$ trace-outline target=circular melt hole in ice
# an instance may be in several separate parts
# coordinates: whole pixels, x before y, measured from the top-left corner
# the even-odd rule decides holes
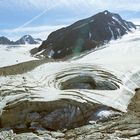
[[[105,79],[100,81],[101,80],[97,80],[92,77],[93,76],[89,76],[83,75],[85,76],[78,75],[80,76],[76,76],[65,81],[60,83],[61,86],[60,87],[61,90],[74,89],[91,89],[95,90],[93,89],[98,90],[115,90],[119,87],[114,83],[112,82],[114,81],[110,81]]]
[[[66,81],[61,83],[61,90],[72,89],[95,89],[96,87],[95,81],[92,77],[88,76],[77,76],[75,77],[74,77],[70,79],[69,79]]]

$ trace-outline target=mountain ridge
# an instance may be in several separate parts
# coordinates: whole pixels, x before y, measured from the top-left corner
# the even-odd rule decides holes
[[[34,38],[30,35],[25,35],[23,36],[19,39],[16,41],[12,41],[7,38],[8,37],[1,36],[0,39],[0,44],[5,45],[18,45],[31,44],[39,44],[43,41],[39,38],[36,39]]]
[[[60,59],[70,55],[75,56],[81,53],[82,52],[90,50],[100,46],[108,42],[113,39],[114,40],[119,38],[137,28],[136,27],[132,22],[129,22],[122,19],[120,15],[113,13],[110,12],[106,10],[105,11],[98,13],[95,15],[85,19],[81,20],[78,21],[67,27],[59,29],[51,33],[45,41],[43,41],[43,42],[39,48],[32,49],[31,52],[33,55],[40,52],[40,54],[45,56],[46,57],[50,57],[56,59]]]

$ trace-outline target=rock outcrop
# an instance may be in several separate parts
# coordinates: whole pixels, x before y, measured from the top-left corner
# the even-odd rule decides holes
[[[108,11],[104,11],[86,19],[81,20],[65,28],[60,29],[51,33],[38,49],[36,48],[30,51],[33,54],[41,52],[40,54],[49,57],[57,59],[59,58],[63,58],[70,55],[70,56],[74,56],[80,54],[81,52],[89,50],[94,49],[108,42],[113,39],[117,39],[131,31],[132,29],[136,29],[136,26],[131,22],[126,21],[124,20],[117,14],[112,13]]]
[[[22,133],[18,133],[10,128],[6,129],[6,128],[1,129],[0,132],[0,139],[4,140],[8,140],[12,139],[17,140],[31,139],[35,139],[40,140],[40,139],[49,140],[56,140],[54,139],[65,140],[69,139],[74,140],[74,139],[81,140],[79,139],[95,140],[99,139],[106,140],[113,140],[118,139],[116,140],[121,140],[123,139],[128,140],[133,139],[131,140],[136,140],[140,139],[140,109],[139,111],[140,105],[140,90],[137,90],[136,94],[132,100],[128,107],[128,112],[117,118],[106,122],[99,122],[95,124],[94,123],[89,125],[87,125],[69,130],[57,131],[49,131],[43,128],[35,128],[34,126],[34,131],[32,130],[29,132],[22,131],[24,132]],[[33,114],[34,119],[36,119],[40,116],[37,113],[35,114]],[[33,121],[32,114],[27,117],[29,121],[32,118]],[[20,130],[25,126],[19,126]]]

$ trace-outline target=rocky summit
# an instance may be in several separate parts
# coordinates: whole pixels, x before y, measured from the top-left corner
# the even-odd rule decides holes
[[[3,36],[1,37],[0,38],[0,44],[11,44],[12,42],[7,38]]]
[[[15,44],[38,44],[38,43],[33,37],[29,35],[26,35],[20,38],[20,39],[15,42]]]
[[[65,28],[60,29],[51,33],[48,37],[42,44],[39,48],[36,48],[32,50],[31,51],[32,54],[40,54],[45,56],[46,57],[57,59],[63,58],[67,56],[76,56],[80,54],[82,52],[90,50],[97,48],[102,45],[109,42],[110,40],[114,40],[119,38],[124,35],[133,30],[137,28],[136,27],[132,22],[129,22],[124,20],[117,14],[112,13],[106,10],[106,11],[101,12],[91,17],[78,21],[75,23]]]
[[[32,44],[38,44],[42,42],[42,40],[38,38],[36,39],[35,39],[30,35],[24,35],[24,36],[19,39],[20,40],[15,41],[11,41],[7,38],[3,36],[1,37],[0,38],[0,44],[5,45],[19,45]]]

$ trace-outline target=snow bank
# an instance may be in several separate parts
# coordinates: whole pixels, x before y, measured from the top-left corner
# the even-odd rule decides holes
[[[38,45],[13,45],[12,46],[6,45],[0,45],[0,67],[3,67],[16,64],[23,62],[30,61],[30,60],[34,60],[37,59],[31,56],[29,51],[33,48],[36,47],[38,47]]]

